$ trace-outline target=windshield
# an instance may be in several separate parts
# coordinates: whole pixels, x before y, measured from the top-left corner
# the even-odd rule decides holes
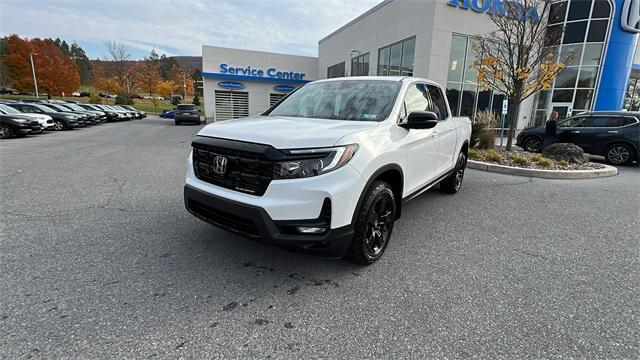
[[[74,110],[79,111],[85,111],[87,110],[83,108],[78,105],[74,104],[69,104],[65,106],[68,107]]]
[[[361,121],[382,121],[388,116],[392,108],[397,94],[401,86],[401,82],[388,80],[338,80],[324,82],[310,83],[305,85],[293,93],[268,113],[269,116],[282,116]]]
[[[47,104],[48,107],[53,109],[57,111],[64,112],[68,111],[70,110],[66,109],[59,105],[55,104]]]
[[[40,104],[30,104],[33,106],[45,112],[59,112],[55,109],[51,108],[51,107]]]
[[[179,105],[175,108],[178,110],[196,110],[196,106],[194,105]]]
[[[0,104],[0,110],[1,110],[8,114],[18,114],[21,112],[9,106],[2,104]]]

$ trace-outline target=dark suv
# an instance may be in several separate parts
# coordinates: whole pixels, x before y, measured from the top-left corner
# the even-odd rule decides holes
[[[176,106],[174,113],[175,125],[178,125],[184,122],[191,122],[195,123],[199,125],[201,123],[200,116],[199,108],[195,105],[187,104],[180,104]]]
[[[584,152],[594,155],[603,155],[607,162],[616,165],[629,165],[635,160],[640,160],[640,112],[631,112],[587,112],[558,122],[557,133],[557,142],[573,143],[583,148]],[[545,131],[544,126],[524,129],[518,136],[516,144],[527,151],[536,152],[541,150]]]

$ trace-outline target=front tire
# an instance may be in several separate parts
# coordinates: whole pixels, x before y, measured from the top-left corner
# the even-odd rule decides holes
[[[58,120],[55,120],[53,129],[57,131],[59,131],[65,129],[65,125],[62,121]]]
[[[466,168],[467,158],[465,153],[461,152],[458,157],[457,163],[452,174],[443,180],[440,184],[441,190],[447,193],[454,194],[458,192],[461,188],[464,177],[465,170]]]
[[[13,137],[14,135],[13,131],[8,126],[4,125],[0,125],[0,139],[7,139]]]
[[[355,223],[355,230],[354,237],[349,252],[349,257],[354,261],[362,265],[370,265],[379,259],[383,254],[389,242],[393,228],[396,212],[396,201],[395,196],[390,185],[385,182],[379,181],[375,181],[367,191],[362,205],[358,212]]]
[[[605,158],[606,162],[613,165],[624,166],[629,165],[633,162],[634,158],[634,151],[632,147],[628,145],[624,144],[613,144],[606,149],[605,154]]]
[[[174,120],[176,126],[179,125],[180,125],[180,121],[176,120]]]

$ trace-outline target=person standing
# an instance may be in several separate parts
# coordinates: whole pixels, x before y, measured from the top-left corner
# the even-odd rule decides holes
[[[550,115],[548,119],[545,124],[545,134],[544,138],[543,147],[544,148],[556,142],[557,130],[557,120],[559,116],[558,111],[553,111]]]

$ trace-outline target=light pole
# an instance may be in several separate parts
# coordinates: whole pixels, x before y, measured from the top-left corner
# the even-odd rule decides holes
[[[38,89],[36,76],[34,64],[33,59],[33,55],[39,55],[36,53],[30,52],[29,56],[30,56],[31,67],[32,69],[32,74],[35,88],[36,98],[39,99],[39,94]]]

